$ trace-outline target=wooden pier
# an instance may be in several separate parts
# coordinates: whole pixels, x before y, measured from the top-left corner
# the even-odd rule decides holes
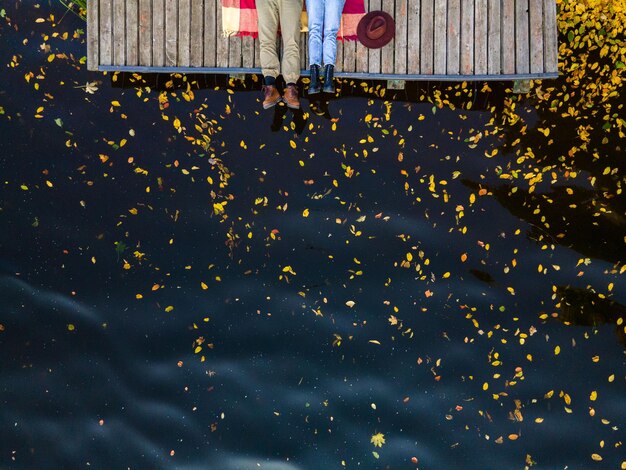
[[[336,76],[360,79],[441,80],[519,80],[554,78],[558,75],[558,54],[556,8],[556,0],[365,0],[366,11],[381,10],[388,12],[396,21],[395,39],[381,49],[369,49],[355,41],[338,42]],[[251,37],[222,36],[221,0],[89,0],[87,12],[87,60],[89,70],[140,72],[219,73],[233,74],[260,73],[259,40]],[[307,34],[301,33],[301,63],[304,75],[308,75]]]

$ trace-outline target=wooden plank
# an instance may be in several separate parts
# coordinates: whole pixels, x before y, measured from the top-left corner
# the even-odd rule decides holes
[[[126,0],[126,65],[138,65],[139,63],[139,14],[139,5],[138,0]]]
[[[204,42],[203,38],[204,34],[204,4],[203,0],[191,0],[190,43],[190,65],[193,67],[201,67],[203,63],[203,50]]]
[[[381,49],[381,73],[393,73],[394,69],[395,57],[395,34],[393,39],[386,45]],[[393,18],[395,14],[395,5],[394,0],[382,0],[382,10],[387,13]],[[397,32],[397,24],[396,26],[396,34]]]
[[[304,58],[305,68],[309,68],[309,60],[308,39],[308,33],[305,33],[303,41],[300,45],[301,49],[301,51],[303,51]]]
[[[126,20],[125,9],[125,0],[113,0],[113,65],[125,65],[126,56],[125,39],[125,24]]]
[[[558,44],[557,29],[556,8],[556,4],[554,0],[544,0],[543,10],[544,18],[544,39],[544,72],[549,72],[553,73],[558,72]]]
[[[139,50],[139,65],[144,66],[152,66],[152,8],[150,0],[139,0],[139,42],[138,46]]]
[[[241,41],[242,45],[241,44],[242,50],[242,66],[248,68],[254,67],[254,39],[250,36],[244,36]]]
[[[417,0],[411,0],[408,4],[408,26],[407,39],[409,47],[408,46],[407,61],[407,73],[412,74],[418,74],[420,71],[420,66],[421,62],[420,57],[420,38],[421,32],[420,28],[421,2]]]
[[[543,62],[543,6],[541,1],[537,0],[531,0],[530,3],[529,15],[530,27],[530,73],[542,73],[544,69]]]
[[[178,0],[178,35],[177,44],[178,48],[177,59],[177,64],[180,66],[190,66],[191,61],[190,58],[190,50],[191,40],[190,36],[191,12],[191,0]]]
[[[501,65],[501,4],[500,0],[495,2],[489,2],[488,25],[488,44],[489,48],[488,55],[488,74],[502,74]]]
[[[301,59],[300,66],[301,64],[301,69],[305,70],[310,68],[310,64],[308,64],[307,56],[308,46],[308,35],[303,32],[300,38],[300,55]]]
[[[178,33],[178,0],[165,0],[165,62],[166,66],[177,66],[178,45],[177,41]]]
[[[434,7],[434,63],[433,68],[435,74],[446,74],[447,44],[447,0],[435,0]]]
[[[368,49],[368,73],[380,73],[381,67],[381,55],[380,53],[381,49]],[[381,0],[369,0],[369,11],[375,11],[381,9]]]
[[[394,16],[396,25],[394,67],[394,73],[399,74],[406,74],[407,66],[407,47],[408,41],[407,37],[408,33],[408,0],[396,0],[395,5],[395,16]],[[417,0],[410,0],[411,2],[415,2]]]
[[[239,36],[231,36],[229,39],[229,44],[228,67],[242,67],[242,38]]]
[[[354,72],[356,69],[356,41],[343,41],[343,50],[344,54],[342,71],[347,72]]]
[[[255,67],[259,68],[261,67],[260,56],[260,43],[258,38],[255,38],[254,43],[254,61]]]
[[[344,46],[343,41],[337,41],[337,51],[335,65],[335,71],[339,72],[342,71],[343,67],[343,52]]]
[[[165,65],[165,5],[164,0],[152,0],[152,60],[153,66],[160,67]]]
[[[90,4],[87,10],[87,62],[88,70],[95,71],[93,70],[98,70],[99,60],[99,2],[98,0],[93,0]]]
[[[516,3],[515,37],[516,47],[516,73],[529,73],[530,67],[530,56],[528,9],[528,0],[517,0]]]
[[[204,57],[203,62],[205,67],[216,67],[216,60],[217,38],[218,34],[216,26],[216,10],[217,0],[204,0]]]
[[[420,56],[421,60],[420,71],[421,74],[432,74],[434,65],[434,0],[422,0],[421,5],[421,33],[420,38],[421,52]]]
[[[504,74],[515,74],[515,0],[502,0],[502,26],[501,30],[502,64],[502,70]]]
[[[475,0],[475,14],[474,37],[474,74],[481,75],[487,74],[488,48],[488,0]],[[491,3],[496,3],[492,1]]]
[[[363,73],[367,73],[369,69],[369,55],[368,48],[364,46],[361,42],[357,40],[356,49],[356,62],[355,66],[356,68],[356,72]],[[364,5],[366,12],[369,11],[369,0],[364,0]]]
[[[224,36],[223,31],[221,4],[219,0],[216,0],[216,6],[215,10],[216,16],[216,63],[217,67],[228,67],[229,57],[229,38]]]
[[[449,0],[448,3],[447,40],[447,50],[446,73],[450,75],[458,75],[460,70],[460,50],[461,28],[461,0]]]
[[[461,49],[460,72],[465,75],[470,75],[474,73],[474,0],[463,0],[461,7]]]

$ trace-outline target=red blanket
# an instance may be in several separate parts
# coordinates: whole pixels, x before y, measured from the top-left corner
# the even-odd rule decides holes
[[[255,0],[222,0],[222,25],[224,35],[230,35],[249,36],[258,37],[257,13]],[[357,27],[358,23],[365,13],[364,0],[346,0],[342,16],[341,26],[338,35],[338,39],[343,40],[357,40]],[[307,31],[307,22],[306,11],[303,10],[301,21],[302,23],[301,27],[303,32]]]

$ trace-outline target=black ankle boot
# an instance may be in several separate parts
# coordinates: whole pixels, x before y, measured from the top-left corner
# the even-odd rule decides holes
[[[315,94],[319,94],[322,88],[320,80],[320,65],[315,64],[310,66],[310,83],[308,91],[309,95]]]
[[[328,93],[335,94],[336,90],[334,84],[334,65],[327,64],[324,69],[324,79],[323,92]]]

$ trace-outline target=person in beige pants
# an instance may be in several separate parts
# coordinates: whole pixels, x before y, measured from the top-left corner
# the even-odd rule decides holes
[[[300,31],[303,0],[256,0],[260,48],[260,56],[262,71],[264,78],[264,95],[263,108],[267,109],[274,106],[282,100],[275,84],[276,79],[281,72],[287,85],[282,99],[289,108],[300,109],[300,104],[296,84],[300,74]],[[283,49],[282,64],[279,59],[276,42],[279,24],[281,32]]]

